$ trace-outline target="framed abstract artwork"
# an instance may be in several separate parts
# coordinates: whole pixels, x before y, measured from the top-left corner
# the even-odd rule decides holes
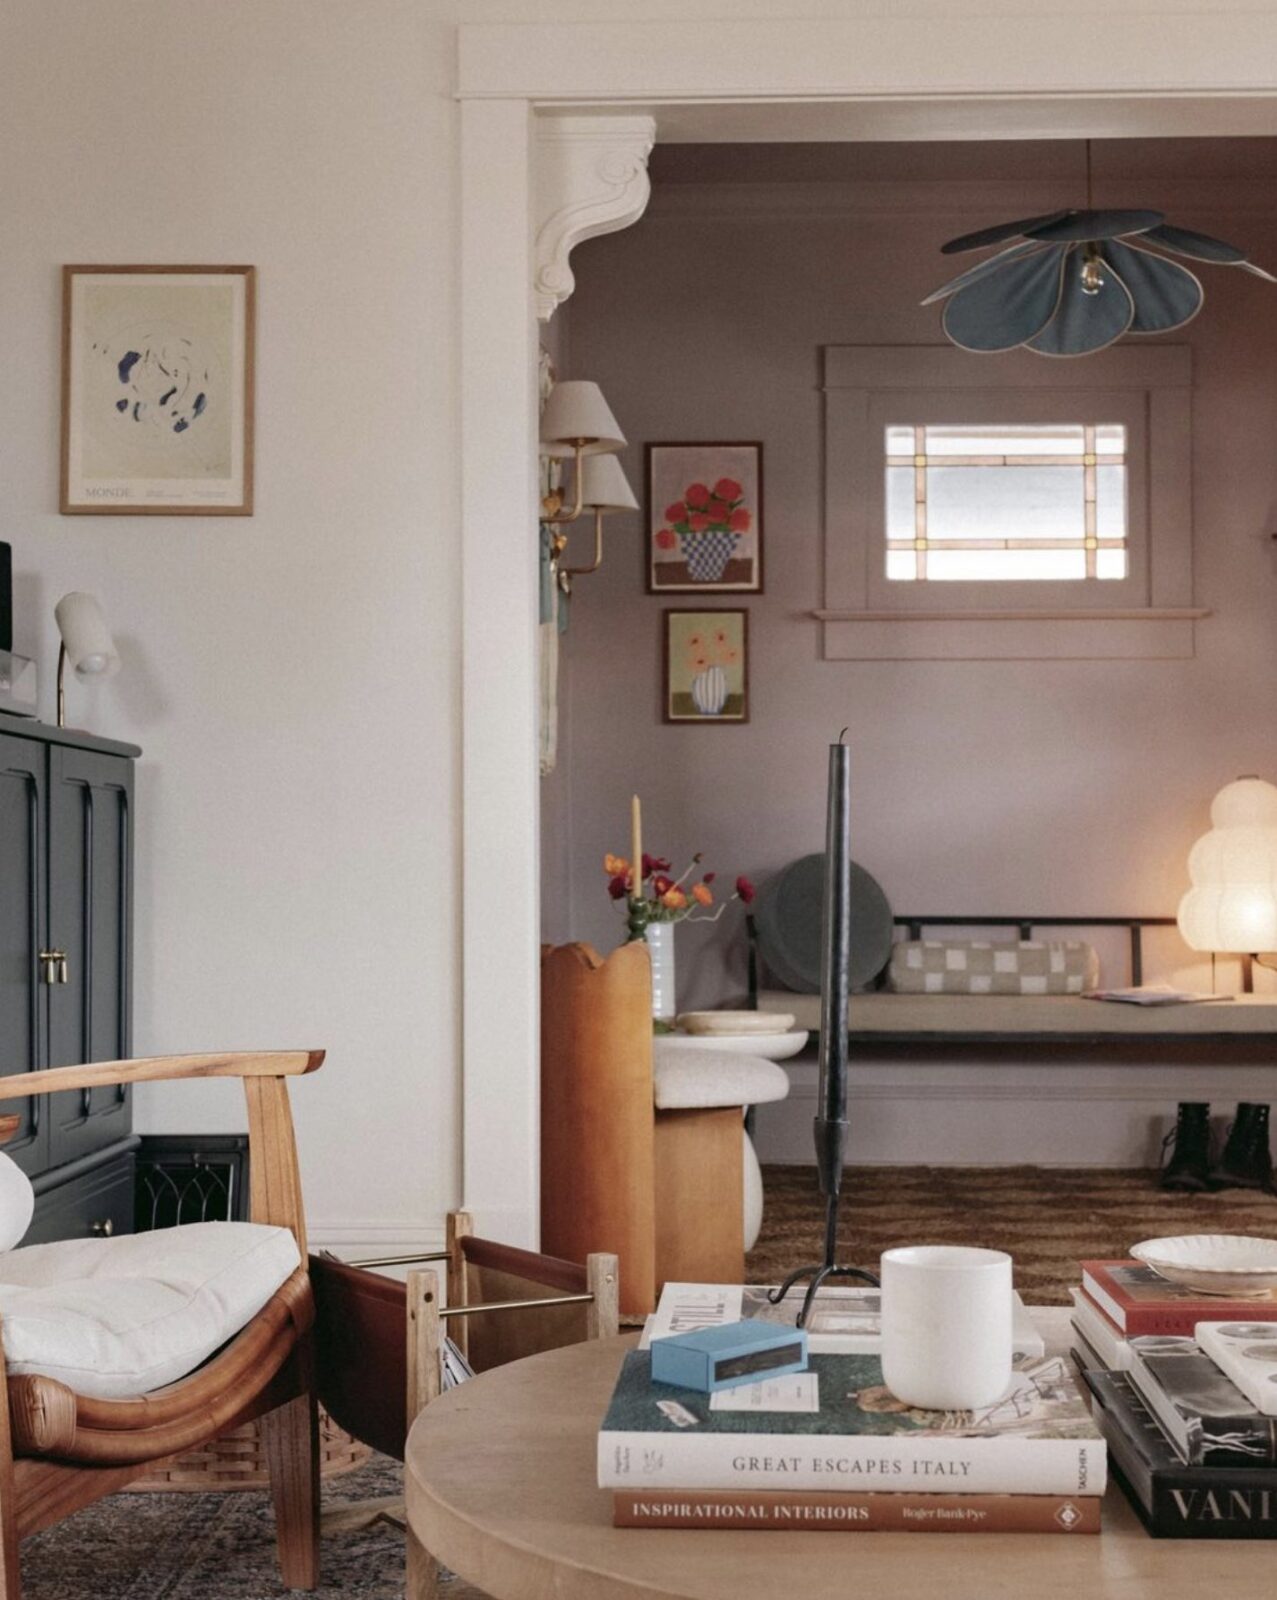
[[[748,684],[748,611],[741,609],[668,609],[664,610],[664,720],[669,723],[746,723],[749,719]]]
[[[253,484],[253,358],[255,269],[249,266],[72,266],[63,267],[62,459],[60,510],[65,514],[251,515]]]
[[[647,589],[648,593],[685,592],[763,592],[762,443],[653,443],[646,445],[647,527]]]

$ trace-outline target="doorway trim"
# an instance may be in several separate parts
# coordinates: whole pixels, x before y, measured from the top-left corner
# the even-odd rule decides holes
[[[1045,16],[1020,2],[1020,15],[879,16],[848,22],[497,24],[460,26],[460,343],[462,610],[463,1199],[485,1232],[523,1244],[536,1244],[539,1226],[539,815],[537,747],[537,324],[534,295],[538,112],[580,107],[600,116],[650,112],[660,137],[699,138],[1010,139],[1277,133],[1277,16],[1221,6],[1208,13],[1106,15],[1105,28],[1075,10]]]

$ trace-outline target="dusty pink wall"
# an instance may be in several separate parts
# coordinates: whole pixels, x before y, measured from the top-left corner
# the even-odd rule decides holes
[[[1197,600],[1214,611],[1199,627],[1196,659],[1170,662],[823,662],[811,609],[821,603],[821,347],[829,343],[939,343],[937,314],[917,301],[947,275],[938,244],[982,223],[1080,202],[1080,150],[1052,144],[658,149],[653,207],[637,227],[577,249],[570,375],[598,380],[632,442],[623,463],[640,495],[643,440],[756,438],[765,441],[767,594],[743,599],[751,611],[752,722],[746,727],[669,727],[660,722],[662,597],[644,595],[639,517],[611,518],[603,572],[580,582],[568,644],[568,735],[555,799],[570,828],[570,850],[556,849],[547,901],[568,907],[572,934],[610,947],[620,932],[603,891],[602,853],[625,848],[630,791],[643,794],[649,845],[682,859],[698,848],[728,881],[740,870],[759,877],[822,843],[825,745],[847,723],[855,763],[854,851],[902,912],[1172,913],[1185,883],[1185,856],[1217,787],[1243,770],[1277,778],[1277,504],[1277,289],[1242,273],[1206,268],[1207,309],[1179,339],[1192,343],[1196,371],[1194,481]],[[1175,219],[1248,245],[1257,259],[1277,268],[1277,141],[1187,143],[1097,146],[1098,204],[1162,205]],[[680,931],[681,1003],[723,1003],[744,988],[744,952],[737,907],[715,928]]]

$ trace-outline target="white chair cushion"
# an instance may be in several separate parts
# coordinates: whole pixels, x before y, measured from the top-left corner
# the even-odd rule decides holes
[[[9,1156],[0,1152],[0,1252],[9,1251],[18,1245],[30,1225],[34,1208],[34,1190],[30,1179]]]
[[[784,1099],[789,1091],[789,1078],[785,1071],[774,1062],[744,1054],[679,1048],[671,1045],[662,1048],[655,1056],[653,1067],[654,1102],[657,1109],[683,1109],[757,1104]]]
[[[27,1247],[0,1257],[0,1309],[4,1350],[10,1374],[38,1373],[60,1380],[79,1393],[106,1399],[144,1394],[190,1373],[254,1317],[301,1263],[296,1240],[287,1228],[215,1221],[107,1239],[77,1239]]]

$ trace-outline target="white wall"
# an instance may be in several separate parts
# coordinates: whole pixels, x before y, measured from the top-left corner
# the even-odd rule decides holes
[[[0,537],[13,543],[17,581],[16,648],[41,658],[43,715],[52,718],[53,601],[73,586],[98,593],[118,635],[125,670],[101,691],[70,686],[70,721],[142,745],[138,782],[136,1052],[318,1044],[329,1051],[325,1069],[293,1091],[312,1232],[320,1239],[379,1242],[419,1237],[458,1196],[457,751],[459,741],[453,317],[452,36],[413,0],[363,0],[353,6],[295,1],[9,0],[0,19],[0,341],[7,380],[0,391]],[[254,262],[258,270],[256,513],[251,519],[62,517],[57,514],[59,267],[64,262]],[[143,1131],[243,1126],[237,1088],[209,1085],[140,1094],[137,1123]]]

